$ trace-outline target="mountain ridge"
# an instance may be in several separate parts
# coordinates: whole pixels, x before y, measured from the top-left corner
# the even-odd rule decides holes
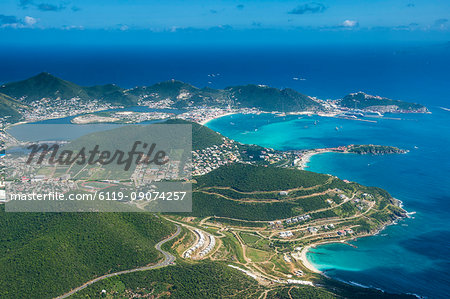
[[[21,81],[7,83],[0,86],[0,93],[10,97],[25,106],[44,99],[51,100],[77,98],[85,102],[94,101],[121,106],[145,105],[149,102],[155,102],[166,101],[169,106],[175,108],[208,107],[256,108],[262,111],[271,112],[276,111],[285,113],[306,111],[313,112],[326,111],[324,102],[290,88],[280,89],[263,85],[251,84],[234,86],[230,86],[223,89],[216,89],[208,87],[199,88],[187,83],[174,79],[160,82],[147,86],[138,86],[127,90],[115,84],[110,84],[90,86],[82,86],[66,80],[61,79],[49,73],[43,72],[35,76]],[[378,96],[373,96],[360,92],[348,94],[335,102],[339,108],[386,112],[428,112],[427,108],[419,104],[400,101]]]

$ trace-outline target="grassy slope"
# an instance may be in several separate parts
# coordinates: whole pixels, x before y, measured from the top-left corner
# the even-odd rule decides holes
[[[206,127],[199,124],[179,119],[172,119],[164,122],[165,124],[169,124],[192,125],[192,150],[200,150],[215,145],[219,145],[223,143],[223,136],[216,132]]]
[[[285,112],[311,110],[321,110],[321,105],[314,101],[309,97],[299,93],[292,89],[284,89],[280,90],[276,88],[254,85],[248,85],[244,86],[227,87],[226,91],[230,93],[232,97],[244,107],[256,107],[265,111],[280,111]]]
[[[35,213],[5,213],[3,206],[0,206],[0,250],[2,254],[0,258],[0,298],[50,298],[68,291],[72,288],[80,285],[93,278],[106,273],[129,269],[158,261],[161,257],[154,247],[157,242],[171,233],[174,229],[173,225],[148,214],[132,213],[49,213],[45,214]]]
[[[11,122],[20,120],[21,116],[17,109],[20,108],[26,108],[26,106],[12,98],[4,94],[0,94],[0,117],[10,116],[9,121]]]

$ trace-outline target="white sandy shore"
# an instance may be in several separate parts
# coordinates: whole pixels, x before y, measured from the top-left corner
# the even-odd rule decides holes
[[[315,273],[322,273],[321,271],[314,267],[315,266],[311,263],[309,261],[307,258],[307,253],[312,246],[315,246],[313,245],[306,245],[302,250],[300,254],[300,259],[303,265],[309,270]]]
[[[340,240],[324,241],[322,242],[310,244],[302,248],[302,250],[300,254],[300,259],[302,263],[306,268],[315,273],[319,273],[324,275],[324,273],[316,268],[307,258],[307,254],[310,249],[320,245],[330,244],[335,243],[339,243],[349,245],[347,241],[356,239],[354,238],[350,238],[352,239]],[[360,238],[367,236],[372,236],[372,234],[368,235],[357,236]]]
[[[205,125],[209,122],[215,119],[221,118],[227,116],[237,114],[239,114],[239,112],[231,112],[223,114],[208,118],[200,122],[201,125]]]
[[[302,155],[301,162],[300,160],[299,165],[300,169],[304,169],[303,170],[308,167],[308,163],[310,162],[310,158],[315,155],[332,152],[333,151],[324,151],[310,150],[312,151],[308,151]]]

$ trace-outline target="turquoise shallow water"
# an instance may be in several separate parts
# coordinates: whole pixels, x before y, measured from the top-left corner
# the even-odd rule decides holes
[[[332,277],[357,284],[374,287],[393,292],[413,293],[433,298],[446,298],[450,292],[450,259],[448,255],[450,251],[450,182],[450,112],[437,108],[432,110],[433,114],[421,115],[407,114],[390,116],[402,119],[376,119],[376,123],[311,116],[294,116],[278,117],[269,114],[255,115],[233,115],[210,121],[207,126],[227,136],[242,142],[257,144],[283,150],[291,149],[317,148],[351,144],[365,144],[369,143],[398,146],[411,151],[407,154],[377,156],[329,153],[313,156],[308,167],[312,171],[333,174],[359,183],[381,187],[387,190],[395,197],[403,201],[406,210],[416,212],[412,217],[387,228],[375,236],[360,239],[354,242],[357,248],[339,244],[324,245],[310,251],[307,256],[315,266]]]

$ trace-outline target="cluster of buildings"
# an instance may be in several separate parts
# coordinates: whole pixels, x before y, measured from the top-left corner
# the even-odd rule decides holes
[[[341,230],[337,231],[337,235],[340,236],[346,236],[348,234],[352,234],[354,233],[352,229],[343,229],[345,230]]]
[[[301,270],[298,270],[294,271],[294,274],[297,276],[303,276],[304,274],[305,273]]]
[[[192,175],[203,175],[223,165],[234,162],[238,162],[240,159],[240,153],[238,147],[234,141],[226,138],[224,138],[224,143],[220,145],[216,145],[192,152],[193,166],[192,171]]]
[[[281,238],[288,238],[293,236],[293,235],[292,231],[283,231],[285,232],[280,232],[279,235]]]
[[[198,238],[198,242],[184,253],[184,257],[187,258],[191,258],[194,252],[204,246],[206,242],[206,240],[205,236],[201,230],[195,229],[194,232]],[[201,250],[199,254],[200,256],[204,256],[208,254],[215,246],[216,241],[214,236],[210,234],[208,236],[209,242],[207,246],[203,249]]]
[[[9,193],[20,194],[51,194],[49,193],[58,194],[56,193],[63,194],[77,188],[76,182],[71,181],[67,181],[48,179],[44,178],[40,179],[29,179],[27,178],[22,181],[18,182],[8,182],[6,188]]]
[[[177,118],[178,118],[199,123],[203,123],[207,121],[208,120],[216,118],[227,115],[227,114],[236,113],[236,111],[231,109],[213,108],[203,107],[205,108],[199,108],[187,111],[187,112],[178,115]]]
[[[17,144],[18,142],[15,138],[2,129],[0,129],[0,150],[2,151],[6,149],[8,145],[10,145]],[[2,124],[0,120],[0,127],[1,125]]]
[[[206,240],[203,233],[200,230],[196,229],[194,231],[198,238],[198,242],[184,253],[184,257],[186,258],[190,258],[195,251],[200,248],[204,245]]]
[[[162,165],[148,164],[138,164],[135,169],[132,175],[131,174],[131,179],[136,187],[147,185],[152,183],[164,180],[180,179],[183,176],[180,172],[180,161],[175,160],[171,160],[167,163]]]
[[[152,100],[152,95],[147,95],[140,98],[138,100],[138,105],[141,106],[146,106],[150,108],[157,109],[170,109],[174,103],[173,101],[169,99],[165,99],[158,101]],[[156,95],[155,93],[153,96]],[[148,99],[149,97],[150,99],[150,100]]]
[[[300,222],[306,221],[311,219],[311,216],[308,214],[304,215],[303,215],[285,219],[286,220],[279,220],[271,222],[269,222],[269,226],[273,229],[282,228],[284,227],[283,224],[289,225],[294,224]]]
[[[214,248],[215,244],[215,238],[214,236],[210,234],[209,237],[209,242],[208,246],[199,253],[200,256],[204,256],[206,255]]]
[[[119,111],[117,112],[111,112],[99,114],[86,114],[78,116],[71,120],[72,123],[78,124],[101,123],[107,123],[111,122],[120,123],[138,123],[142,122],[155,120],[166,119],[175,115],[173,113],[157,112],[145,112],[123,111]]]
[[[249,108],[231,109],[230,107],[226,108],[199,107],[196,107],[186,112],[178,115],[177,114],[177,118],[183,119],[189,121],[195,122],[203,124],[209,120],[224,116],[226,115],[239,113],[242,114],[257,114],[261,112],[257,109],[253,108]]]
[[[24,109],[21,113],[26,121],[37,121],[54,118],[59,118],[71,116],[79,114],[90,113],[108,109],[121,108],[108,103],[102,103],[96,100],[86,101],[80,100],[80,98],[64,99],[57,99],[55,100],[43,98],[43,99],[30,103],[29,105],[32,109]]]

